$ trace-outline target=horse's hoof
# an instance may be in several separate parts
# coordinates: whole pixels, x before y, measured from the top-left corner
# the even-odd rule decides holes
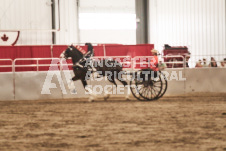
[[[105,92],[104,97],[104,101],[106,101],[110,96],[110,94],[106,94]]]
[[[74,90],[71,90],[71,94],[77,94],[77,93],[76,89],[72,89]]]
[[[88,101],[90,102],[94,102],[94,98],[89,98]]]
[[[94,102],[95,98],[96,100],[97,98],[96,94],[91,94],[91,96],[89,98],[89,102]]]
[[[130,100],[129,96],[124,97],[126,98],[126,101],[130,101]]]

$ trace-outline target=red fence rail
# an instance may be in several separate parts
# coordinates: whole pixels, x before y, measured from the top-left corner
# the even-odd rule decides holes
[[[46,45],[42,46],[0,46],[0,59],[9,59],[14,60],[20,58],[58,58],[63,51],[69,47],[66,45]],[[118,45],[100,44],[102,45],[93,46],[94,50],[94,55],[97,56],[128,56],[134,58],[132,57],[139,56],[151,56],[151,54],[150,50],[154,48],[153,44],[130,45]],[[32,60],[21,60],[19,65],[33,64],[37,64]],[[20,71],[36,71],[36,69],[32,67],[30,68],[22,68],[22,67],[17,70]],[[0,72],[4,72],[9,71],[11,70],[1,67]],[[43,65],[44,64],[48,64],[50,60],[42,60]],[[9,65],[6,62],[2,61],[0,63],[1,66],[5,65]],[[42,71],[48,70],[47,67],[44,67],[39,70]],[[80,46],[84,48],[83,49],[87,50],[87,46]],[[71,63],[70,59],[67,63]]]

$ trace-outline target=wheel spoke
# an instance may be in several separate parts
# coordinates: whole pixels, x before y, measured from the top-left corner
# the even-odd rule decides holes
[[[149,93],[150,91],[149,95],[149,99],[152,99],[152,89],[153,88],[149,87]]]
[[[147,90],[146,96],[144,97],[149,98],[149,96],[150,92],[149,94],[150,87],[148,87]]]
[[[154,91],[156,98],[160,92],[161,91],[157,91],[153,86],[153,93]],[[157,92],[157,93],[156,94],[156,92]]]

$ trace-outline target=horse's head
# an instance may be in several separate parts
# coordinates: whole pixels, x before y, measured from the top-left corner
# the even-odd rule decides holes
[[[73,53],[72,50],[73,52],[73,47],[71,46],[70,45],[67,49],[60,54],[60,58],[63,58],[68,59],[69,57],[73,57]]]
[[[69,46],[66,50],[61,53],[60,58],[64,58],[67,59],[71,58],[73,63],[74,64],[80,60],[82,57],[83,59],[83,55],[78,49],[71,45],[72,46]]]

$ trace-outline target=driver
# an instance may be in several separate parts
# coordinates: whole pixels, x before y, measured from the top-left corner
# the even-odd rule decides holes
[[[158,58],[157,54],[158,56],[158,51],[155,49],[153,49],[149,52],[151,52],[153,56],[152,56],[150,60],[148,60],[149,64],[149,67],[151,68],[143,69],[141,70],[146,72],[147,71],[149,72],[148,77],[149,80],[152,75],[155,79],[158,75],[158,72],[156,71],[159,71],[158,66]],[[144,79],[146,75],[146,73],[142,72],[145,74],[141,75],[141,79],[142,78]]]
[[[158,71],[158,51],[156,49],[152,49],[151,52],[153,56],[153,57],[150,62],[150,69],[154,71]]]

